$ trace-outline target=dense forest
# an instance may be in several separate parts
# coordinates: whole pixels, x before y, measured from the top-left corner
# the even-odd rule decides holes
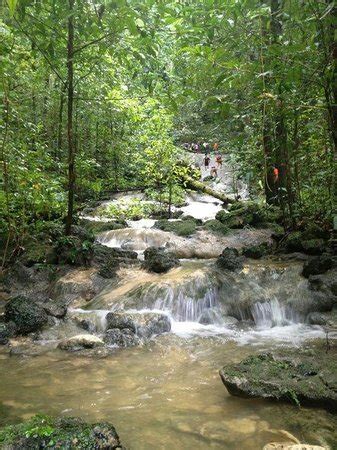
[[[169,450],[334,450],[337,446],[337,0],[0,0],[0,140],[1,156],[0,233],[0,449]]]
[[[320,220],[331,227],[336,191],[337,114],[336,9],[334,1],[215,1],[170,2],[164,1],[49,1],[9,0],[2,5],[1,42],[2,141],[2,228],[11,240],[18,243],[41,220],[64,220],[69,235],[79,207],[89,199],[97,199],[107,192],[144,186],[150,193],[166,193],[171,185],[177,183],[181,144],[185,142],[219,142],[221,150],[229,155],[237,169],[237,177],[247,180],[251,190],[269,203],[281,205],[286,226],[296,227],[304,219]]]

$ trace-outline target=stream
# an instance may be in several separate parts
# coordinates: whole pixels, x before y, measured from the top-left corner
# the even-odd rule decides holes
[[[168,315],[171,321],[172,331],[152,339],[142,346],[115,350],[113,354],[105,357],[72,354],[56,349],[56,344],[61,337],[75,335],[79,331],[60,323],[40,336],[46,350],[36,356],[10,356],[6,353],[0,353],[1,384],[0,389],[0,425],[17,422],[38,413],[57,415],[80,416],[89,422],[105,420],[114,424],[126,448],[137,450],[171,450],[202,449],[257,450],[272,441],[285,441],[289,433],[302,442],[334,446],[337,441],[337,417],[325,411],[230,396],[220,380],[219,369],[226,364],[239,361],[250,354],[286,346],[300,349],[326,337],[323,328],[305,324],[306,307],[312,301],[307,282],[301,275],[301,263],[294,261],[259,260],[247,262],[242,272],[227,274],[216,269],[213,258],[220,253],[226,242],[200,234],[197,238],[180,238],[153,228],[154,220],[129,221],[129,228],[101,233],[98,240],[105,245],[136,250],[141,257],[148,245],[162,245],[181,250],[181,265],[162,275],[146,272],[138,267],[121,269],[119,282],[113,281],[89,302],[73,309],[68,313],[90,317],[97,325],[98,334],[103,331],[107,311],[160,311]],[[212,198],[190,193],[183,213],[205,220],[214,218],[221,205]],[[243,230],[237,234],[224,239],[238,247],[248,240],[259,237],[260,231]],[[200,254],[196,254],[195,246],[199,246]]]

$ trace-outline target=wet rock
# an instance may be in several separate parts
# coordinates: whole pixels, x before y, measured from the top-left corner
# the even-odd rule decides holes
[[[98,264],[105,263],[107,259],[111,259],[115,258],[124,260],[126,259],[130,259],[137,260],[138,256],[137,252],[131,250],[127,250],[119,248],[109,247],[96,243],[94,246],[94,261]]]
[[[329,255],[325,254],[324,255],[318,256],[313,258],[305,263],[303,267],[302,275],[307,278],[311,275],[316,275],[323,274],[332,268],[336,262],[335,263],[335,258]]]
[[[238,270],[243,268],[243,261],[242,256],[241,258],[237,249],[233,248],[225,248],[221,254],[217,259],[216,263],[219,268],[224,269],[231,271],[233,271]]]
[[[119,248],[112,248],[98,244],[94,244],[94,254],[93,263],[99,266],[98,274],[104,278],[112,278],[116,277],[117,273],[121,266],[126,266],[134,264],[138,258],[138,254],[132,250],[128,250]]]
[[[107,345],[112,346],[124,347],[128,347],[140,345],[141,342],[137,335],[134,332],[127,328],[121,329],[117,328],[113,328],[107,330],[104,336],[104,341]]]
[[[331,411],[337,411],[337,368],[337,362],[336,355],[332,353],[323,355],[321,351],[317,354],[313,351],[307,353],[303,351],[294,353],[288,352],[279,355],[268,353],[248,357],[238,364],[226,366],[219,372],[223,382],[230,394],[245,397],[256,397],[266,399],[275,399],[293,403],[297,405],[302,404],[325,408]]]
[[[41,303],[41,307],[45,310],[48,315],[57,318],[62,318],[66,315],[67,311],[67,307],[64,303],[62,299],[54,300],[50,299],[49,301],[42,304]]]
[[[243,255],[249,258],[255,259],[259,259],[267,255],[271,252],[272,248],[271,247],[268,243],[263,243],[261,244],[247,247],[243,249]]]
[[[58,348],[68,351],[77,351],[83,349],[91,349],[105,345],[101,339],[96,336],[89,334],[80,334],[82,335],[77,335],[70,338],[65,339],[58,344]]]
[[[329,450],[329,448],[316,445],[302,444],[294,444],[294,443],[290,441],[291,442],[273,442],[268,444],[263,447],[263,450]]]
[[[16,332],[16,327],[14,323],[13,322],[3,323],[5,322],[0,322],[0,345],[4,345],[8,343],[10,338],[14,336]]]
[[[169,318],[165,314],[148,312],[150,313],[132,313],[122,312],[120,313],[108,313],[106,317],[107,325],[107,329],[114,329],[116,328],[121,330],[128,329],[142,338],[149,338],[154,335],[158,335],[167,332],[171,331],[171,323]]]
[[[114,427],[110,424],[105,422],[89,424],[83,421],[79,418],[58,418],[56,419],[46,416],[39,415],[22,424],[8,426],[4,428],[0,429],[0,441],[2,448],[9,450],[34,449],[41,449],[45,448],[56,449],[73,449],[73,448],[93,450],[122,449],[119,437]]]
[[[17,333],[25,335],[31,332],[37,331],[41,329],[48,321],[48,317],[46,313],[43,308],[30,299],[26,297],[22,296],[17,296],[10,300],[5,306],[5,319],[7,322],[11,321],[15,324]]]
[[[336,328],[337,330],[337,310],[333,310],[333,311],[323,313],[317,312],[313,312],[308,314],[307,318],[307,322],[310,324]]]
[[[145,250],[144,255],[144,260],[143,267],[148,270],[152,272],[160,273],[164,273],[168,271],[174,267],[179,265],[179,260],[172,254],[159,247],[150,247]]]
[[[103,222],[101,221],[87,220],[83,219],[82,221],[81,219],[81,224],[91,233],[95,235],[105,231],[115,230],[124,228],[128,228],[127,222],[122,220],[114,221]]]

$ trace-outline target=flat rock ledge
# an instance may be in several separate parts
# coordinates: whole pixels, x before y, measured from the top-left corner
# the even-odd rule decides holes
[[[66,449],[107,450],[124,449],[121,444],[119,437],[114,427],[110,423],[104,422],[90,424],[85,422],[79,418],[54,418],[38,415],[25,422],[15,425],[11,425],[0,429],[0,448],[6,450],[39,449]]]
[[[337,412],[337,349],[334,348],[327,352],[322,348],[319,350],[295,350],[276,354],[266,353],[250,356],[237,364],[229,365],[220,370],[220,376],[229,393],[233,395],[248,398],[255,398],[270,399],[289,402],[298,406],[303,405],[323,408],[333,412]]]

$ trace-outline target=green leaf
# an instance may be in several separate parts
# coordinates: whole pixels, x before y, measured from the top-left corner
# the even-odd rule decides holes
[[[18,2],[18,0],[7,0],[8,8],[9,6],[10,15],[13,17],[15,13]]]

